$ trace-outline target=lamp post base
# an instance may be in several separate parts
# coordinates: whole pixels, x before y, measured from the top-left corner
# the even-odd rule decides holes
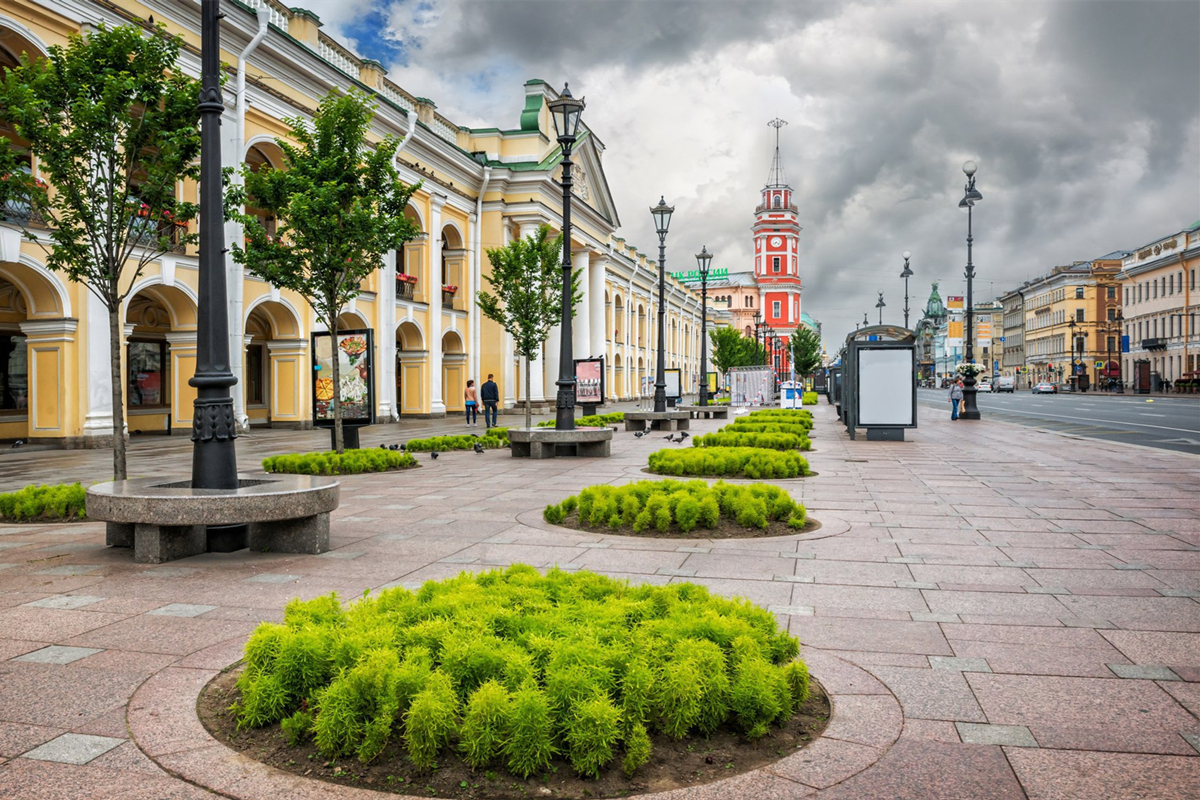
[[[977,389],[973,378],[964,380],[963,393],[963,406],[959,414],[959,419],[970,420],[977,420],[981,419],[981,414],[977,406]]]

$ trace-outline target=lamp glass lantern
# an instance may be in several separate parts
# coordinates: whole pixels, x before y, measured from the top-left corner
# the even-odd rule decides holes
[[[665,200],[665,196],[660,196],[660,201],[658,205],[649,209],[655,222],[656,231],[661,238],[667,234],[674,208],[666,204]]]
[[[569,84],[564,84],[564,89],[560,96],[547,104],[550,110],[559,140],[567,140],[574,141],[577,137],[582,112],[585,106],[584,98],[577,99],[572,96],[569,90]]]

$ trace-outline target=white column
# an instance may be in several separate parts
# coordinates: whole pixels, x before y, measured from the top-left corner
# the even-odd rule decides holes
[[[385,253],[380,278],[381,283],[377,297],[377,327],[375,336],[378,352],[376,393],[377,403],[377,417],[380,422],[394,421],[398,419],[398,410],[395,406],[396,338],[396,250]]]
[[[549,346],[543,346],[540,360],[530,362],[530,399],[534,402],[544,401],[547,370],[546,363],[549,357]],[[520,222],[519,236],[524,239],[536,234],[541,223],[536,221]],[[555,326],[550,332],[548,342],[554,342],[555,353],[556,357],[558,350],[559,327]],[[521,392],[523,397],[524,387],[524,380],[522,380]],[[557,358],[553,369],[557,370]],[[553,374],[557,378],[556,370]],[[553,384],[553,378],[549,383]]]
[[[624,350],[626,362],[623,398],[628,399],[632,396],[631,385],[636,382],[636,352],[631,352],[631,344],[636,342],[636,331],[631,330],[637,317],[634,310],[635,300],[633,286],[633,278],[631,277],[628,283],[624,307],[624,314],[625,318],[623,322],[624,338]]]
[[[85,438],[99,440],[111,437],[113,421],[110,337],[108,311],[103,302],[91,291],[86,290],[86,325],[84,334],[86,345],[87,371],[87,410],[83,430]]]
[[[601,254],[591,261],[589,276],[590,281],[589,298],[591,302],[590,317],[590,354],[600,354],[605,352],[605,347],[607,322],[607,309],[605,303],[605,281],[607,262],[607,258]]]
[[[442,380],[442,335],[441,278],[440,274],[442,254],[441,249],[441,212],[448,198],[443,195],[434,194],[431,199],[432,212],[431,216],[430,235],[432,244],[429,268],[429,289],[427,293],[429,300],[429,377],[431,390],[430,412],[436,415],[445,413]]]
[[[234,406],[234,416],[239,430],[248,431],[249,421],[245,408],[244,370],[245,352],[242,342],[245,328],[244,319],[244,267],[234,261],[232,250],[233,244],[242,245],[244,236],[243,226],[239,223],[226,221],[224,225],[226,252],[224,257],[227,283],[228,327],[231,372],[238,380],[230,390]],[[243,182],[237,170],[244,161],[245,146],[239,134],[239,126],[236,122],[236,94],[231,92],[226,95],[228,115],[234,117],[234,124],[222,125],[222,168],[234,168],[233,182],[240,186]]]
[[[518,398],[523,397],[523,386],[517,386],[513,336],[505,330],[503,334],[503,345],[501,349],[503,383],[504,387],[504,395],[502,399],[502,408],[508,408],[516,405]],[[502,236],[504,245],[510,244],[511,238],[511,230],[508,224],[502,224],[503,231]]]
[[[572,268],[581,273],[580,282],[581,299],[575,307],[575,314],[572,320],[572,356],[576,359],[599,355],[601,351],[591,349],[590,333],[593,310],[593,294],[592,283],[590,279],[591,271],[590,251],[582,250],[572,253]]]

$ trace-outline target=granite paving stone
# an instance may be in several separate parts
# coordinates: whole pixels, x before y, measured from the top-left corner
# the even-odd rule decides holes
[[[1013,748],[1005,751],[1014,772],[1024,788],[1029,800],[1096,800],[1100,798],[1124,798],[1140,800],[1182,800],[1190,789],[1200,784],[1200,758],[1044,749]]]
[[[123,743],[125,739],[70,733],[66,733],[51,740],[24,754],[24,758],[78,765],[86,764]]]
[[[900,701],[906,718],[935,719],[941,720],[983,722],[987,719],[973,695],[962,673],[957,671],[878,666],[869,670],[890,688]]]
[[[1116,663],[1108,664],[1109,669],[1119,678],[1142,680],[1165,681],[1177,681],[1181,678],[1167,667],[1155,665],[1136,665]]]
[[[17,657],[13,661],[49,664],[58,664],[62,665],[69,664],[96,654],[103,650],[94,648],[52,645]]]
[[[1000,745],[1016,747],[1038,747],[1037,743],[1026,727],[1018,725],[1000,725],[960,722],[955,723],[962,742],[969,744],[992,745]]]

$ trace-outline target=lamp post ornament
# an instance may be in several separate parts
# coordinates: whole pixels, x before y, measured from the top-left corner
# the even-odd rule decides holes
[[[707,353],[707,282],[712,256],[704,245],[701,252],[696,255],[697,266],[701,277],[702,291],[702,320],[701,343],[700,371],[699,406],[708,406]]]
[[[914,274],[910,268],[909,263],[911,255],[910,251],[904,251],[902,255],[904,262],[904,267],[900,277],[904,278],[905,286],[904,324],[906,329],[909,328],[909,314],[910,310],[909,303],[909,278]]]
[[[569,91],[569,84],[564,84],[563,92],[558,98],[548,103],[558,136],[557,140],[562,148],[562,188],[563,192],[562,265],[563,279],[559,377],[556,383],[557,387],[555,430],[573,430],[575,426],[574,413],[576,385],[572,344],[573,288],[571,254],[571,218],[570,214],[573,182],[571,175],[571,151],[577,137],[578,126],[585,103],[583,99],[576,100]]]
[[[665,412],[667,408],[666,404],[665,357],[665,240],[674,208],[666,204],[664,195],[657,206],[650,208],[659,238],[659,261],[658,308],[657,312],[658,328],[655,385],[653,407],[654,412]]]
[[[972,231],[972,212],[974,204],[983,198],[975,186],[975,175],[978,165],[973,161],[968,159],[963,165],[962,169],[968,180],[964,190],[964,196],[958,207],[968,209],[967,262],[965,273],[967,284],[966,308],[965,355],[966,363],[974,364],[973,295],[973,279],[975,274],[972,259],[973,236]],[[963,394],[963,409],[959,416],[963,419],[976,420],[982,418],[977,406],[977,392],[976,379],[974,373],[967,373],[964,378]]]
[[[876,307],[879,312],[879,325],[882,325],[882,310],[886,305],[883,299],[883,291],[878,291],[879,297]]]

